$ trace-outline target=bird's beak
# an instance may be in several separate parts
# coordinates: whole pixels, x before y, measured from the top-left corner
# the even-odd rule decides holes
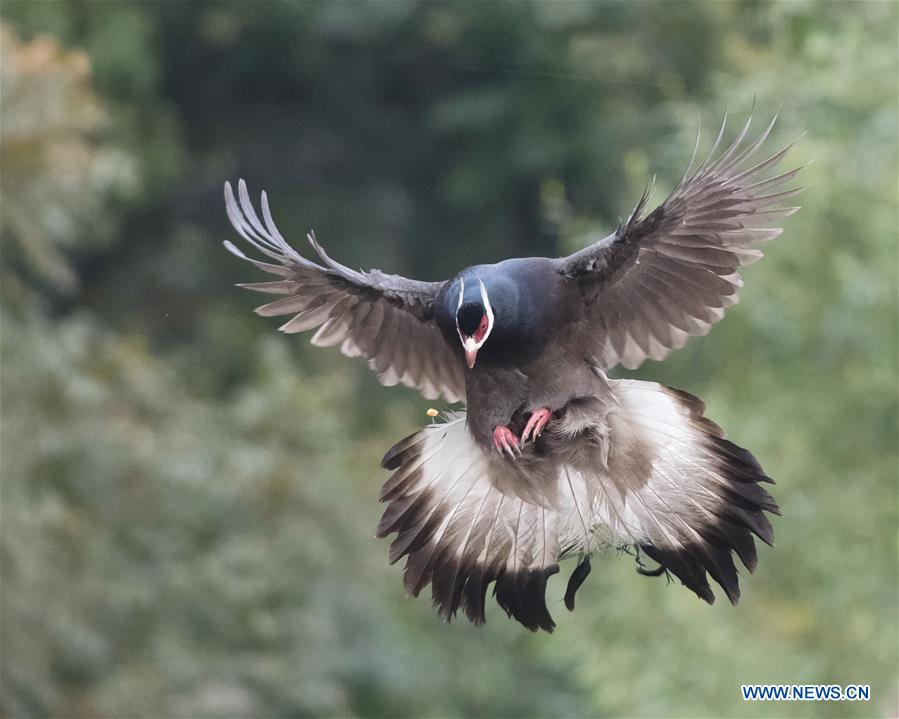
[[[469,368],[475,367],[476,357],[479,347],[473,337],[466,337],[463,341],[463,346],[467,364]]]

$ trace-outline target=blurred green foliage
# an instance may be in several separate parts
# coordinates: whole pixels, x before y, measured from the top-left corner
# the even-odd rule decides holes
[[[212,716],[893,716],[897,711],[897,5],[890,3],[535,3],[352,2],[38,3],[8,0],[2,6],[0,162],[2,374],[2,669],[0,713],[11,717]],[[756,95],[759,115],[781,110],[776,142],[809,132],[790,155],[810,188],[766,260],[748,270],[741,302],[709,336],[637,372],[699,394],[736,441],[751,448],[778,483],[777,547],[764,550],[739,607],[707,607],[682,588],[636,576],[630,561],[597,560],[573,615],[563,611],[561,579],[550,584],[556,634],[530,636],[494,607],[487,628],[442,624],[424,600],[403,597],[399,568],[387,566],[385,543],[373,540],[382,450],[424,422],[426,403],[409,390],[380,388],[363,365],[276,334],[232,283],[253,278],[218,245],[231,235],[222,207],[221,182],[241,176],[269,191],[280,227],[297,242],[312,223],[333,255],[352,265],[377,266],[427,279],[509,255],[566,253],[625,216],[653,172],[662,191],[676,181],[692,146],[699,108],[709,130],[726,107],[741,121]],[[871,704],[743,704],[740,683],[870,683]]]

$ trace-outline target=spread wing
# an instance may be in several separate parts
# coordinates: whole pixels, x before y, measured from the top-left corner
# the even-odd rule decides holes
[[[799,207],[774,207],[803,188],[777,190],[797,173],[801,167],[765,178],[766,171],[777,165],[791,145],[754,164],[753,159],[774,126],[774,119],[760,137],[742,148],[750,125],[748,121],[733,143],[719,155],[715,155],[726,127],[724,123],[706,160],[691,174],[692,159],[678,186],[660,206],[644,217],[643,212],[651,190],[647,189],[627,223],[613,234],[569,256],[556,260],[556,270],[580,286],[589,325],[596,337],[595,358],[607,369],[619,363],[632,370],[648,358],[659,360],[694,336],[707,334],[713,324],[723,317],[725,308],[737,302],[737,292],[742,283],[737,269],[763,257],[758,246],[783,232],[773,224],[797,211]]]
[[[251,203],[245,184],[241,179],[236,199],[229,182],[225,184],[226,213],[237,232],[258,251],[275,261],[271,263],[249,258],[228,240],[223,244],[233,254],[278,277],[275,281],[245,284],[241,287],[285,297],[258,307],[255,312],[263,316],[294,315],[278,329],[289,334],[317,328],[311,342],[318,346],[339,346],[344,355],[365,357],[383,384],[390,386],[400,383],[417,389],[429,400],[441,395],[451,402],[464,400],[464,379],[461,361],[450,351],[434,321],[435,300],[443,283],[418,281],[377,271],[355,271],[331,259],[310,232],[307,238],[324,265],[309,261],[287,244],[273,221],[265,192],[260,196],[264,222],[260,220]]]

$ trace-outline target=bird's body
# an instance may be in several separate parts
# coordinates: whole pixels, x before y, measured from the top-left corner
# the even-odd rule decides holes
[[[366,357],[384,384],[415,386],[424,396],[464,402],[467,407],[397,443],[384,457],[383,466],[394,471],[380,492],[388,506],[377,529],[379,537],[396,533],[389,559],[406,557],[405,586],[415,596],[430,582],[435,605],[447,620],[461,608],[476,624],[485,621],[485,593],[492,582],[499,605],[530,629],[554,627],[545,604],[546,583],[565,556],[581,557],[564,598],[568,607],[589,569],[589,555],[605,547],[635,548],[658,562],[706,601],[714,601],[708,576],[736,603],[740,593],[732,551],[751,572],[757,560],[752,534],[771,544],[774,534],[764,512],[778,513],[777,505],[759,483],[770,481],[751,453],[724,439],[724,431],[703,416],[704,405],[694,396],[653,383],[610,379],[606,372],[617,364],[633,368],[648,358],[660,359],[695,335],[705,334],[736,299],[740,267],[762,257],[757,245],[781,232],[766,226],[799,208],[770,209],[796,190],[771,191],[793,177],[795,170],[763,179],[761,173],[778,162],[786,149],[752,166],[748,163],[772,127],[743,149],[748,122],[734,143],[716,157],[724,126],[706,160],[685,176],[664,203],[644,217],[647,192],[628,221],[615,232],[566,258],[517,258],[468,268],[447,282],[420,282],[378,271],[356,272],[330,259],[311,234],[309,239],[324,264],[313,263],[289,247],[275,227],[263,192],[263,221],[257,216],[241,181],[238,200],[226,184],[226,208],[237,231],[275,264],[248,258],[228,241],[227,249],[280,279],[244,286],[285,297],[258,308],[260,315],[293,315],[281,329],[289,334],[318,327],[312,343]]]
[[[465,370],[465,389],[468,427],[476,441],[486,448],[491,448],[494,427],[508,423],[515,413],[528,414],[541,407],[560,411],[572,398],[588,395],[600,389],[585,347],[579,339],[583,314],[579,310],[576,285],[556,271],[553,260],[546,258],[518,258],[491,265],[480,265],[468,268],[447,284],[438,296],[435,320],[450,347],[461,355],[456,326],[456,307],[461,286],[465,281],[466,294],[476,297],[480,282],[484,283],[496,316],[517,318],[511,325],[498,323],[488,341],[478,353],[476,365]]]

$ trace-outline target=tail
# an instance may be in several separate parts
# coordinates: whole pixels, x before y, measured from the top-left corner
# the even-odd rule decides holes
[[[752,534],[771,545],[774,534],[764,512],[779,513],[776,503],[760,483],[771,481],[750,453],[725,439],[722,429],[703,416],[704,404],[692,395],[649,382],[612,380],[612,397],[580,397],[561,411],[536,444],[526,446],[523,458],[512,461],[478,445],[466,429],[464,413],[455,413],[399,442],[385,456],[382,466],[395,471],[381,490],[381,500],[389,503],[378,527],[378,537],[398,533],[390,549],[391,563],[407,556],[404,580],[407,591],[415,596],[430,583],[434,603],[442,617],[450,620],[460,608],[476,624],[484,623],[486,591],[492,582],[497,601],[507,613],[532,630],[552,630],[555,624],[545,604],[547,579],[559,570],[559,560],[577,555],[583,559],[570,578],[564,602],[572,609],[575,593],[589,571],[589,555],[605,547],[638,547],[708,603],[714,602],[709,575],[735,604],[740,593],[733,551],[751,573],[758,562]]]
[[[707,575],[720,585],[733,605],[739,600],[740,590],[733,552],[750,573],[757,567],[757,556],[753,535],[773,546],[774,532],[764,512],[781,514],[775,500],[760,483],[773,483],[751,453],[726,439],[723,429],[704,416],[705,405],[693,395],[655,383],[631,380],[614,380],[609,382],[616,402],[604,421],[608,439],[608,453],[604,467],[597,472],[598,490],[591,507],[594,525],[607,528],[612,535],[637,547],[678,578],[708,604],[715,600]],[[577,470],[588,487],[590,470],[599,469],[582,453]]]
[[[380,500],[390,502],[379,523],[377,537],[398,533],[390,548],[391,564],[406,556],[404,587],[413,597],[431,583],[433,602],[441,616],[449,621],[460,607],[475,625],[485,622],[486,591],[492,582],[498,603],[528,629],[552,631],[554,624],[545,603],[546,580],[559,570],[558,512],[539,503],[539,497],[506,494],[497,488],[495,478],[518,475],[521,487],[543,475],[546,466],[526,461],[519,465],[507,463],[499,454],[483,450],[472,438],[465,424],[465,413],[454,413],[399,442],[386,453],[381,466],[395,471],[380,490]]]

